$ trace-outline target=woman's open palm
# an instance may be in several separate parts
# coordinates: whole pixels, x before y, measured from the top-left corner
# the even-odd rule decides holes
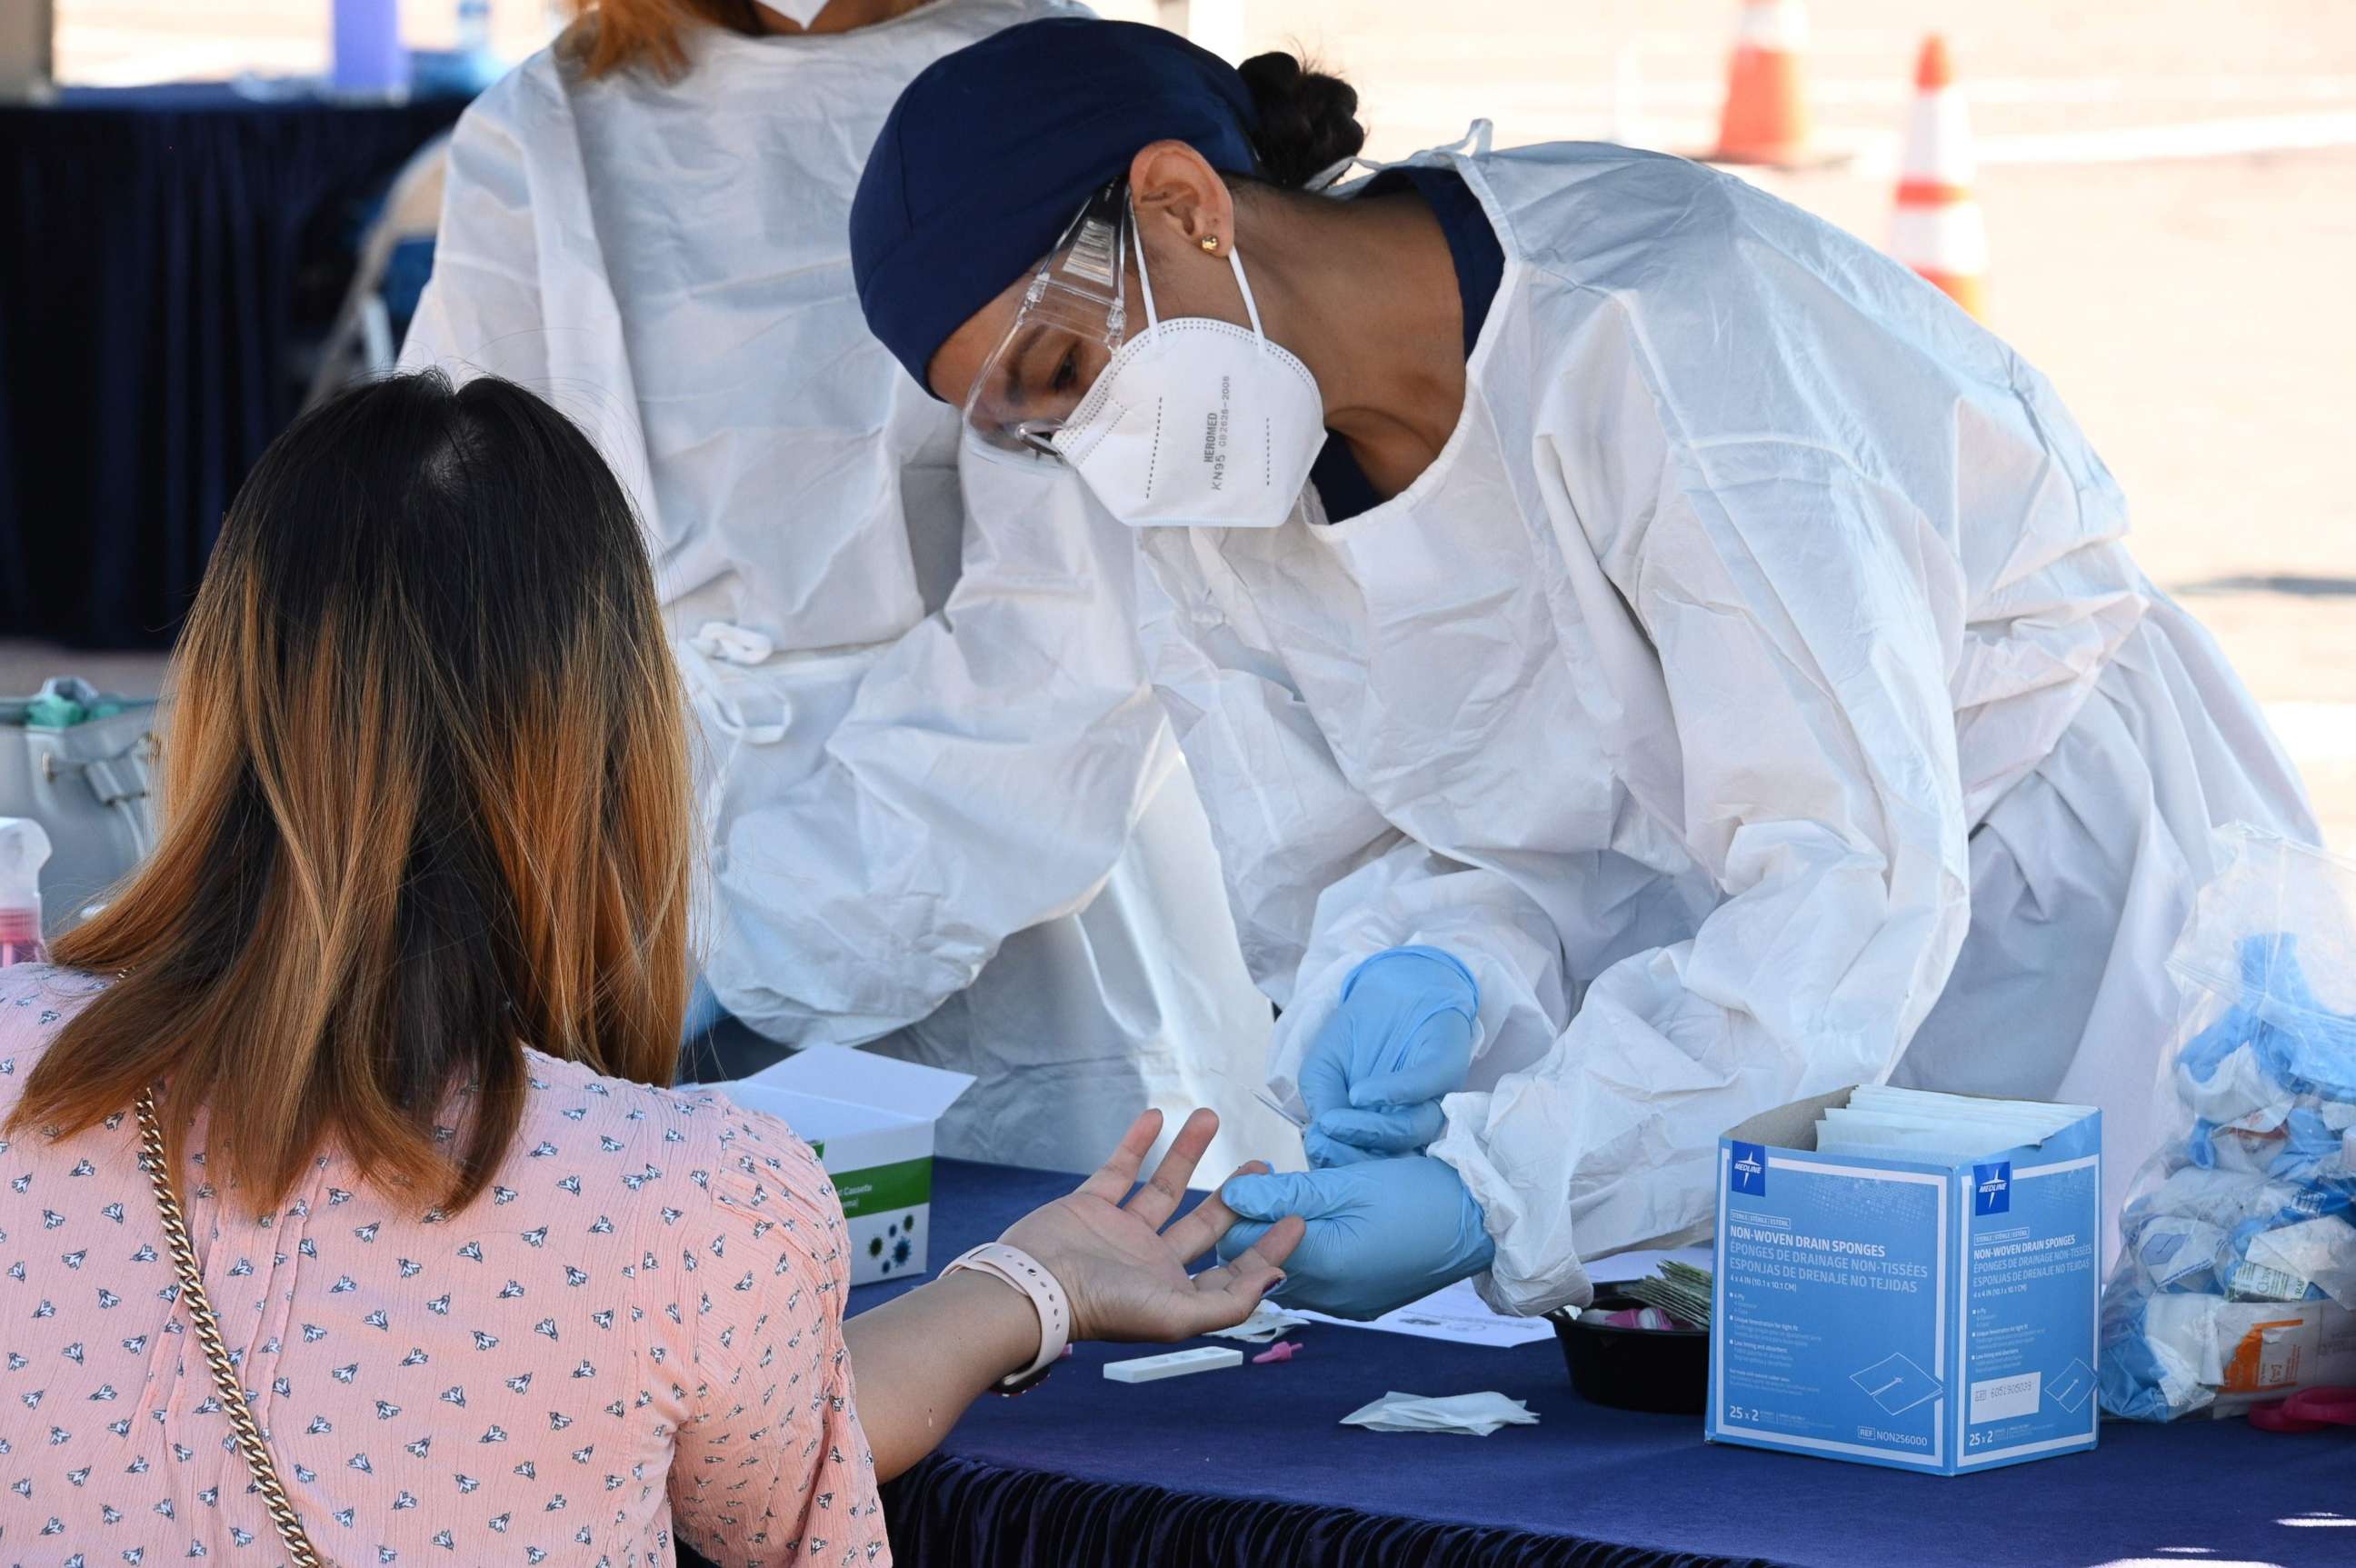
[[[1215,1193],[1173,1224],[1198,1161],[1218,1130],[1216,1113],[1199,1108],[1188,1119],[1151,1176],[1131,1194],[1145,1157],[1162,1131],[1162,1112],[1150,1110],[1134,1122],[1113,1155],[1074,1193],[1034,1210],[1009,1229],[1000,1240],[1032,1255],[1058,1280],[1070,1301],[1073,1339],[1171,1342],[1241,1322],[1283,1276],[1278,1266],[1301,1239],[1305,1224],[1297,1217],[1283,1218],[1251,1247],[1225,1265],[1189,1276],[1186,1265],[1208,1251],[1237,1218]]]

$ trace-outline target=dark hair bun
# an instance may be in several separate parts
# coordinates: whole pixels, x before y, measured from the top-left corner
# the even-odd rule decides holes
[[[1238,71],[1252,96],[1260,122],[1257,143],[1265,178],[1281,188],[1301,188],[1330,166],[1361,152],[1366,133],[1356,118],[1358,94],[1342,79],[1315,70],[1290,53],[1269,52],[1244,61]]]

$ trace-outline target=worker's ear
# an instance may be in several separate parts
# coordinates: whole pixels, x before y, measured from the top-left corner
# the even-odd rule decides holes
[[[1157,258],[1167,247],[1194,250],[1198,254],[1224,256],[1236,234],[1234,201],[1226,182],[1192,146],[1181,141],[1165,139],[1150,144],[1135,156],[1130,172],[1130,189],[1141,240],[1152,245]],[[1203,247],[1206,236],[1219,241],[1215,252]]]

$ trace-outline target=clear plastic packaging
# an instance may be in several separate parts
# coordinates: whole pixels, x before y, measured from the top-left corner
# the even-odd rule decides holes
[[[2349,1162],[2356,1128],[2356,864],[2250,829],[2228,831],[2232,862],[2203,891],[2169,961],[2182,1006],[2175,1046],[2165,1059],[2163,1123],[2179,1131],[2136,1178],[2122,1217],[2120,1257],[2104,1293],[2100,1385],[2104,1407],[2115,1415],[2163,1422],[2198,1412],[2228,1416],[2302,1388],[2356,1381],[2356,1175]]]
[[[50,854],[50,842],[39,823],[29,819],[0,817],[0,968],[17,963],[46,961],[46,952],[42,943],[39,875]]]

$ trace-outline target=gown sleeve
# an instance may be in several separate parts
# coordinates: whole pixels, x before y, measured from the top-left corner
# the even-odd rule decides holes
[[[1283,1009],[1272,1039],[1269,1088],[1299,1112],[1297,1071],[1308,1047],[1333,1010],[1347,975],[1365,958],[1390,947],[1425,942],[1451,951],[1472,972],[1481,993],[1479,1053],[1504,1048],[1537,1056],[1559,1027],[1563,1010],[1560,944],[1546,915],[1507,878],[1436,853],[1398,829],[1344,774],[1292,678],[1251,619],[1250,599],[1208,542],[1158,530],[1140,575],[1140,619],[1151,673],[1198,786],[1217,844],[1233,915],[1254,980]]]
[[[943,608],[905,633],[863,676],[848,712],[828,738],[820,767],[781,791],[730,805],[724,827],[722,892],[741,877],[770,891],[722,899],[723,939],[710,974],[723,1004],[765,1034],[805,1043],[860,1044],[923,1017],[972,982],[1009,935],[1083,908],[1105,883],[1147,800],[1178,763],[1141,666],[1128,607],[1134,551],[1125,531],[1088,508],[1070,477],[967,454],[960,465],[967,516],[960,577]]]

